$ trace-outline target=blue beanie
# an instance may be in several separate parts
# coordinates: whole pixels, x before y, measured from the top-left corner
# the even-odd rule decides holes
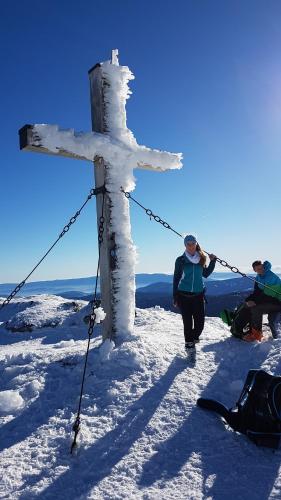
[[[187,243],[197,243],[197,240],[195,236],[191,234],[189,234],[185,236],[184,240],[184,244],[187,245]]]

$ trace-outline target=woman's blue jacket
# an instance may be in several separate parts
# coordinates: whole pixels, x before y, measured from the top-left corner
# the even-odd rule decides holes
[[[216,263],[216,259],[210,261],[208,267],[204,267],[200,264],[194,264],[190,262],[185,253],[178,257],[175,262],[175,268],[173,280],[173,292],[174,300],[176,300],[177,291],[191,292],[196,293],[202,293],[204,290],[203,277],[206,278],[213,272]]]

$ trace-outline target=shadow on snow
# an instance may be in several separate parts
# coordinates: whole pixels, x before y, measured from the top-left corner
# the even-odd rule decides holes
[[[214,498],[218,500],[224,500],[230,498],[248,499],[250,494],[251,499],[262,500],[268,499],[279,471],[280,463],[280,452],[257,447],[244,436],[233,431],[224,425],[222,419],[217,415],[194,406],[189,415],[179,430],[167,440],[159,444],[157,452],[144,464],[143,469],[139,482],[141,489],[156,483],[161,488],[165,487],[165,483],[181,473],[181,469],[188,462],[198,461],[196,467],[202,467],[203,485],[199,479],[197,489],[203,493],[203,498]],[[241,352],[241,341],[231,338],[225,341],[206,346],[203,351],[214,351],[218,365],[217,370],[200,396],[219,400],[229,407],[235,406],[240,393],[240,389],[229,394],[229,383],[225,383],[225,378],[231,373],[232,380],[238,379],[244,382],[249,369],[253,368],[258,369],[265,360],[268,353],[254,345],[245,344],[245,350]],[[235,355],[240,356],[239,363],[235,364]],[[249,366],[249,353],[252,358]],[[190,481],[194,482],[194,478],[189,477]],[[187,469],[186,476],[191,473]]]

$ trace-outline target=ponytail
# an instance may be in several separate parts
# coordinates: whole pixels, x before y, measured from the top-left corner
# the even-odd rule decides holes
[[[197,242],[196,249],[200,256],[200,259],[199,264],[203,267],[207,266],[206,265],[206,262],[207,258],[205,253],[203,251],[198,243]]]

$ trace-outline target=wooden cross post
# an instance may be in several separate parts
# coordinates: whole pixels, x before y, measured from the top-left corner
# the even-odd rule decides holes
[[[181,167],[181,154],[175,154],[153,150],[139,145],[126,124],[126,101],[130,93],[127,81],[134,78],[128,67],[118,65],[118,50],[113,50],[111,60],[96,65],[89,72],[91,96],[92,126],[93,133],[76,133],[72,130],[61,130],[55,125],[26,125],[19,131],[20,139],[20,149],[63,156],[94,162],[95,187],[105,186],[106,190],[104,212],[105,219],[100,266],[102,306],[106,314],[102,329],[103,338],[120,339],[133,332],[135,309],[135,248],[132,242],[128,201],[121,191],[121,187],[129,192],[134,189],[133,169],[136,167],[161,171]],[[97,194],[97,222],[102,212],[102,196]]]

